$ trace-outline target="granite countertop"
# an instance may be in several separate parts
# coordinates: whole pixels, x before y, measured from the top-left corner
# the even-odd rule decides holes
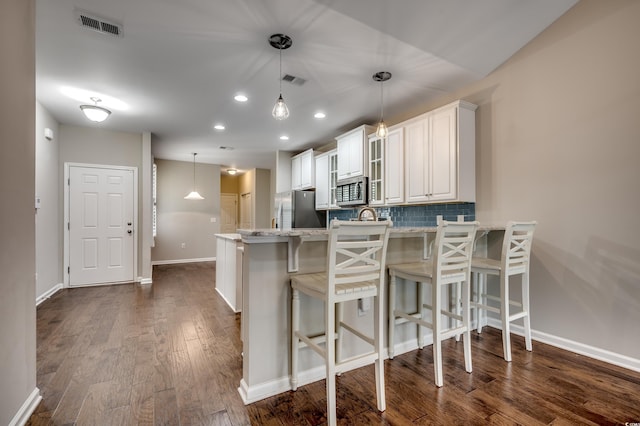
[[[287,230],[271,228],[264,228],[260,229],[238,229],[237,232],[242,237],[304,237],[323,236],[328,234],[328,229],[322,228],[298,228]],[[430,227],[397,227],[391,228],[391,236],[395,235],[399,236],[404,234],[421,233],[434,233],[438,230],[436,226]],[[480,231],[496,231],[505,229],[505,225],[485,225],[481,224],[478,229]]]
[[[215,234],[215,237],[223,239],[231,240],[236,241],[241,241],[242,237],[242,235],[238,233],[226,233],[222,234]]]

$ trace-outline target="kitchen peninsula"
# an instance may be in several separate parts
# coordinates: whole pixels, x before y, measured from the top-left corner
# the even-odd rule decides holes
[[[328,229],[268,229],[240,230],[244,251],[242,266],[242,325],[243,347],[243,376],[239,389],[243,401],[247,404],[291,389],[289,381],[290,367],[290,274],[317,272],[325,270]],[[427,257],[436,231],[436,227],[392,228],[387,255],[387,264],[418,261]],[[304,385],[324,378],[325,372],[322,361],[309,349],[300,351],[299,368],[299,384]],[[478,234],[476,251],[493,253],[495,249],[499,251],[504,226],[480,226]],[[306,298],[302,302],[308,322],[301,325],[308,330],[320,332],[324,326],[322,303]],[[417,348],[415,325],[406,324],[396,329],[396,353],[402,353]],[[345,305],[345,318],[358,326],[371,326],[372,322],[368,317],[374,313],[363,303],[360,309],[354,304]],[[344,357],[350,357],[369,350],[368,346],[347,333],[344,342]],[[397,297],[398,302],[410,306],[415,305],[415,290],[406,285],[405,293]]]

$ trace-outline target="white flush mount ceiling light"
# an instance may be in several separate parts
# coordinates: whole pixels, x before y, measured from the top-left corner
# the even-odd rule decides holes
[[[275,105],[273,106],[272,115],[276,120],[283,120],[289,117],[289,111],[287,105],[286,105],[282,96],[282,50],[285,50],[291,47],[292,43],[292,39],[288,36],[284,34],[274,34],[269,37],[269,42],[271,46],[279,50],[280,59],[279,60],[280,65],[279,82],[280,93]]]
[[[103,122],[108,118],[111,113],[111,111],[105,108],[98,106],[98,102],[101,102],[101,99],[96,97],[89,98],[94,102],[94,105],[81,105],[80,108],[85,115],[90,121],[97,122]]]
[[[214,129],[220,131],[225,130],[225,126],[222,124],[216,124],[215,126],[214,124]]]
[[[228,170],[227,168],[227,173],[230,175],[236,175],[237,171],[237,170],[233,168],[229,168]]]
[[[326,116],[327,115],[323,112],[321,111],[314,113],[314,118],[319,119],[324,119]]]
[[[184,197],[184,199],[189,200],[204,200],[204,197],[203,197],[196,191],[195,186],[195,158],[197,154],[198,153],[193,153],[193,189],[189,194]]]
[[[246,95],[239,93],[234,96],[234,100],[235,100],[238,102],[246,102],[248,101],[248,97]]]
[[[289,140],[289,136],[285,135],[283,135],[279,137],[279,139],[284,141]]]
[[[381,108],[380,121],[376,131],[376,135],[380,138],[386,138],[388,131],[387,127],[383,120],[383,83],[389,80],[392,76],[391,72],[382,71],[376,73],[372,76],[373,80],[380,83],[380,100]]]

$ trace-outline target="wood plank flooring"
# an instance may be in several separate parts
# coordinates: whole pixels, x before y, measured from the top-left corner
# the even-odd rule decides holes
[[[215,263],[155,266],[152,287],[131,284],[60,291],[37,309],[37,384],[43,395],[43,399],[28,425],[318,425],[326,422],[324,380],[244,407],[237,391],[242,372],[241,343],[239,336],[240,317],[232,312],[214,290]],[[445,376],[444,388],[434,387],[431,347],[398,356],[385,362],[387,412],[378,413],[375,404],[375,386],[373,365],[338,376],[338,417],[341,425],[463,424],[577,424],[612,425],[640,421],[640,374],[536,342],[531,353],[525,351],[523,338],[513,336],[513,362],[503,362],[500,332],[487,327],[481,335],[473,333],[473,374],[464,373],[462,346],[451,339],[443,344]]]

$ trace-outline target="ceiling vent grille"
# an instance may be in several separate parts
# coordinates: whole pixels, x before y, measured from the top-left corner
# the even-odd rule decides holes
[[[82,27],[104,34],[116,37],[123,37],[123,30],[122,25],[112,21],[109,21],[96,15],[79,9],[75,9],[75,13],[77,21]]]
[[[290,83],[296,85],[301,86],[306,83],[306,80],[302,78],[287,74],[286,74],[282,77],[282,81]]]

